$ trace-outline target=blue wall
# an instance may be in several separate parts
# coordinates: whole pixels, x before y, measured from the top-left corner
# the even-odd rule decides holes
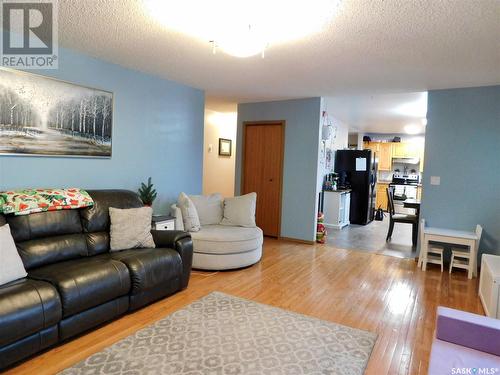
[[[285,140],[282,203],[281,236],[309,241],[313,241],[315,236],[317,193],[316,185],[318,169],[319,126],[320,122],[321,100],[319,97],[304,99],[256,103],[238,104],[238,113],[237,146],[235,184],[235,194],[240,194],[242,151],[242,141],[243,121],[258,121],[285,120]]]
[[[159,194],[154,209],[160,213],[167,212],[169,203],[175,201],[179,192],[200,193],[202,189],[203,126],[204,120],[204,93],[200,90],[99,60],[62,48],[59,52],[59,69],[34,72],[79,84],[114,92],[113,142],[111,159],[0,156],[0,190],[27,187],[49,187],[122,188],[136,190],[142,181],[151,176]]]
[[[428,98],[428,106],[425,151],[425,176],[423,186],[422,215],[431,226],[463,230],[474,230],[477,223],[483,226],[483,234],[480,246],[481,253],[495,253],[500,255],[500,86],[430,91]],[[438,186],[430,185],[430,176],[440,176],[441,180]]]

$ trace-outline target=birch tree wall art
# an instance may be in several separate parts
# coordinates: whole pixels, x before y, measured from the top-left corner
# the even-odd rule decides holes
[[[0,154],[63,156],[111,157],[113,110],[113,93],[77,85],[33,74],[0,68]]]

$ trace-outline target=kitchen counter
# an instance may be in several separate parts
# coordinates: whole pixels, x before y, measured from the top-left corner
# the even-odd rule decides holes
[[[327,192],[340,193],[345,193],[350,192],[353,190],[351,189],[336,189],[334,190],[323,190],[323,192]]]

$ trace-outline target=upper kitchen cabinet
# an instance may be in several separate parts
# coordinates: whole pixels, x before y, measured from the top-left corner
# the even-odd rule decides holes
[[[421,157],[421,153],[419,145],[415,143],[398,142],[393,144],[393,148],[392,157],[395,158],[417,158]]]
[[[380,142],[364,142],[363,145],[364,145],[364,149],[368,149],[373,151],[371,152],[379,153],[380,146]]]
[[[376,153],[378,160],[378,169],[384,171],[392,171],[392,163],[393,143],[389,142],[364,142],[364,148],[372,150],[372,152]]]
[[[393,143],[383,143],[383,142],[379,144],[378,163],[378,169],[380,170],[387,171],[391,171],[392,169],[392,159],[393,147]]]

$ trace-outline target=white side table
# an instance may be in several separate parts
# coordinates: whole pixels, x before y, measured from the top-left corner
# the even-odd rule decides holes
[[[171,216],[165,215],[153,215],[152,222],[152,229],[157,230],[175,230],[175,218]]]

